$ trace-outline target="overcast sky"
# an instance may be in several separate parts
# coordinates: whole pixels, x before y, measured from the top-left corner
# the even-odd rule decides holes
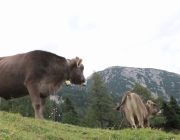
[[[70,59],[78,56],[82,58],[85,68],[84,73],[86,78],[95,71],[100,71],[112,66],[120,66],[144,68],[152,68],[164,70],[180,74],[180,1],[170,0],[130,0],[56,0],[43,1],[37,0],[22,1],[14,0],[13,1],[5,0],[0,2],[0,57],[22,53],[34,50],[45,50]]]

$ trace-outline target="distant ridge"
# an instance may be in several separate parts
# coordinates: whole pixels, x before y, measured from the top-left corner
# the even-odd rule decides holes
[[[148,88],[152,93],[154,97],[161,96],[166,100],[168,100],[170,95],[173,95],[179,102],[180,104],[180,75],[170,72],[164,70],[160,70],[151,68],[141,68],[125,67],[117,66],[113,66],[97,72],[101,75],[101,76],[108,87],[110,92],[113,94],[124,94],[125,91],[130,90],[132,89],[135,83],[138,83],[144,87]],[[90,76],[89,75],[87,84],[88,83],[87,88],[90,83]]]

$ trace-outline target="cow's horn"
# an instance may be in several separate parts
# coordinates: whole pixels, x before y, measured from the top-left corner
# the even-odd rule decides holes
[[[77,67],[80,67],[82,60],[83,59],[79,59],[78,61],[77,59]]]

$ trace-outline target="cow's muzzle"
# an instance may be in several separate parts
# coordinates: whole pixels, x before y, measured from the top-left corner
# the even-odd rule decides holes
[[[157,116],[158,115],[162,114],[162,110],[160,110],[157,112]]]
[[[85,83],[79,84],[79,87],[82,87],[87,85],[87,81],[83,82]]]

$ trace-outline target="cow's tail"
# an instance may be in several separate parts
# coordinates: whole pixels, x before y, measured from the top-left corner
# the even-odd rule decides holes
[[[117,111],[121,109],[119,108],[125,103],[126,99],[127,96],[132,97],[130,96],[131,92],[129,91],[127,91],[123,97],[121,103],[122,104],[120,104],[114,108],[113,109]]]

